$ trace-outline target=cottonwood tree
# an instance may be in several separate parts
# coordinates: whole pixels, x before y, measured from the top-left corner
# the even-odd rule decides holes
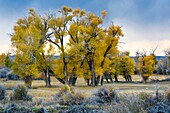
[[[38,46],[38,52],[36,52],[36,56],[38,63],[37,61],[38,69],[39,71],[43,73],[45,82],[47,87],[49,87],[51,86],[50,77],[51,74],[50,73],[53,69],[53,64],[55,63],[54,60],[55,50],[54,50],[55,48],[50,44],[48,48],[48,50],[44,51],[44,47],[45,49],[48,41],[52,42],[51,41],[51,37],[54,37],[54,32],[50,29],[50,25],[49,23],[54,16],[52,13],[48,13],[44,15],[41,15],[43,16],[37,14],[34,9],[30,9],[30,10],[29,14],[33,17],[32,18],[35,22],[34,21],[34,26],[39,30],[38,34],[40,37],[39,43]]]
[[[155,51],[157,50],[158,46],[155,47],[155,48],[150,51],[150,55],[153,56],[154,64],[153,63],[154,69],[155,67],[154,74],[156,71],[156,66],[158,62],[156,58]]]
[[[0,66],[5,66],[5,61],[6,57],[5,53],[2,53],[0,56]]]
[[[11,68],[12,64],[12,62],[10,58],[10,53],[6,53],[8,54],[6,56],[5,53],[2,53],[0,56],[0,66],[4,66],[10,68]]]
[[[39,44],[41,37],[40,32],[41,32],[38,28],[39,24],[37,23],[41,20],[39,18],[35,18],[32,9],[30,9],[30,14],[28,17],[19,19],[14,27],[14,32],[11,36],[11,40],[12,44],[16,49],[16,52],[14,62],[12,67],[13,71],[23,78],[25,80],[25,84],[27,87],[31,87],[32,81],[35,76],[38,75],[39,72],[37,68],[36,61],[36,56],[37,52],[42,51],[43,48],[39,48]]]
[[[146,52],[146,51],[138,53],[140,54],[140,56],[138,60],[138,65],[139,75],[140,73],[143,81],[143,82],[147,83],[145,82],[150,78],[148,77],[152,75],[154,70],[155,70],[155,63],[153,55],[148,55],[147,57]]]
[[[126,52],[121,53],[120,58],[120,72],[123,76],[125,78],[126,82],[131,82],[132,80],[132,79],[131,75],[134,74],[135,67],[134,60],[131,58],[129,56],[130,53],[128,51]]]
[[[39,67],[38,68],[40,62],[44,63],[46,63],[41,66],[45,65],[48,67],[46,62],[48,62],[49,61],[43,62],[44,61],[39,61],[41,55],[42,59],[44,55],[45,57],[44,58],[45,61],[46,59],[44,54],[45,51],[43,50],[45,47],[44,43],[46,42],[46,38],[47,38],[51,37],[53,33],[51,32],[49,32],[49,28],[48,23],[51,17],[51,15],[39,16],[31,7],[28,13],[29,15],[28,17],[19,19],[14,27],[14,32],[11,36],[12,45],[15,47],[16,47],[16,56],[14,60],[14,64],[13,68],[14,72],[21,76],[25,81],[26,85],[29,87],[31,87],[32,79],[36,77],[38,74],[38,73],[43,71],[44,73],[44,69]],[[46,78],[49,74],[48,73],[48,71],[46,71],[45,76]],[[16,67],[19,67],[23,70],[20,70]],[[46,84],[47,87],[49,84],[47,85],[47,81]]]
[[[70,37],[69,42],[70,40],[69,45],[70,49],[72,49],[75,51],[72,51],[70,57],[67,57],[69,62],[69,58],[73,59],[82,60],[79,66],[80,67],[75,66],[75,67],[73,65],[72,71],[79,70],[75,68],[83,68],[85,70],[81,72],[87,73],[86,74],[85,79],[87,80],[87,84],[90,84],[89,82],[90,80],[92,86],[96,86],[99,82],[100,77],[102,77],[104,72],[108,70],[109,66],[109,60],[108,55],[113,55],[118,54],[117,46],[119,39],[123,34],[121,28],[117,26],[112,25],[107,29],[101,27],[103,23],[104,19],[106,15],[106,11],[102,11],[101,16],[101,17],[96,16],[95,14],[91,13],[85,14],[87,13],[83,10],[77,9],[73,10],[71,15],[67,16],[71,18],[70,21],[70,25],[69,30],[66,26],[67,33],[68,33]],[[103,84],[103,78],[100,83]],[[61,12],[65,12],[63,8]],[[90,72],[86,71],[90,69]],[[68,11],[67,7],[63,7],[66,8]],[[84,67],[83,66],[87,66],[86,68]]]

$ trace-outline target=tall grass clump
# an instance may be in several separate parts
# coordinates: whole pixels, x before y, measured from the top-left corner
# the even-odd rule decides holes
[[[170,87],[165,93],[165,97],[166,101],[168,101],[170,104]]]
[[[137,95],[138,97],[140,102],[143,108],[145,109],[156,104],[157,102],[157,98],[155,97],[151,94],[145,92],[141,92]]]
[[[135,94],[123,94],[119,96],[119,102],[113,103],[110,105],[108,105],[104,106],[104,110],[110,113],[146,113],[146,112],[143,108],[141,103],[137,95]]]
[[[85,96],[81,93],[75,92],[74,89],[67,85],[66,85],[62,88],[61,88],[59,92],[55,95],[54,99],[61,105],[66,105],[70,106],[75,105],[82,105],[85,98]]]
[[[5,99],[5,95],[6,91],[5,87],[2,85],[0,85],[0,100],[1,100]]]
[[[19,85],[15,87],[12,94],[10,96],[10,100],[12,101],[19,100],[28,101],[32,101],[32,96],[28,94],[28,88],[26,88],[26,87],[22,85]]]
[[[131,113],[145,113],[145,110],[143,108],[142,103],[139,98],[138,95],[134,94],[129,94],[131,95],[126,94],[125,96],[124,94],[124,105],[128,108]]]

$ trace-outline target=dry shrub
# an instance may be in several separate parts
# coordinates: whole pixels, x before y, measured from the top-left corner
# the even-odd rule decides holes
[[[62,88],[61,89],[58,94],[54,95],[56,96],[54,97],[57,102],[61,105],[70,105],[68,106],[73,105],[79,105],[83,104],[85,97],[82,93],[75,92],[72,88],[67,85],[66,85]]]
[[[121,97],[120,102],[109,105],[104,107],[105,111],[106,111],[110,113],[146,113],[146,112],[142,107],[142,106],[137,95],[133,94],[125,94],[121,95]]]
[[[12,101],[19,100],[28,101],[32,101],[32,96],[30,95],[28,95],[28,88],[26,88],[26,87],[22,85],[19,85],[15,87],[13,92],[10,96],[10,100]]]
[[[25,106],[20,106],[16,104],[12,103],[10,104],[4,109],[3,113],[32,113],[32,110],[29,109]]]
[[[149,107],[154,106],[159,102],[164,101],[164,98],[162,94],[157,92],[159,91],[157,89],[156,92],[155,96],[152,94],[151,94],[144,92],[139,93],[138,96],[140,100],[140,102],[143,108],[146,109]]]
[[[153,97],[149,94],[145,92],[140,92],[138,95],[139,99],[144,100],[146,100],[151,98]]]
[[[1,85],[0,86],[0,100],[6,99],[5,98],[5,94],[6,90],[5,92],[5,87]]]
[[[170,105],[166,103],[162,102],[158,102],[157,104],[148,108],[147,109],[147,113],[170,113]]]
[[[138,95],[134,94],[129,94],[131,95],[126,94],[124,97],[124,100],[121,102],[125,103],[123,105],[128,108],[131,113],[144,113],[145,112],[142,106],[142,104],[140,100],[139,99]]]
[[[100,88],[96,94],[93,94],[96,96],[102,100],[100,101],[103,101],[105,103],[110,103],[111,104],[113,102],[118,102],[118,97],[117,92],[114,88],[110,87],[103,87],[101,88]]]
[[[114,105],[110,105],[104,106],[104,110],[108,112],[109,113],[130,113],[130,112],[127,106],[126,107],[124,103],[118,103]]]
[[[143,108],[139,98],[138,95],[134,94],[122,94],[124,95],[120,95],[120,101],[116,103],[110,105],[106,105],[104,108],[104,110],[110,113],[146,113],[146,112]]]
[[[135,105],[129,105],[129,103],[121,102],[122,103],[117,103],[110,106],[110,105],[104,108],[104,109],[106,112],[107,113],[148,113],[140,107]]]
[[[62,94],[65,93],[63,94],[68,93],[73,93],[74,91],[74,89],[68,85],[65,85],[60,89],[59,94]]]

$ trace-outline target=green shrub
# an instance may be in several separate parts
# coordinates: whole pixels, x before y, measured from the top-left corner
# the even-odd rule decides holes
[[[10,96],[10,100],[12,101],[19,100],[28,101],[32,101],[32,96],[30,95],[28,95],[28,90],[25,86],[19,85],[16,87],[15,87],[13,92]]]
[[[0,100],[6,99],[5,98],[5,87],[1,85],[0,86]]]

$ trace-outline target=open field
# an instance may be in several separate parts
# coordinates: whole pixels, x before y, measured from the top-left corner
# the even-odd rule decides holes
[[[153,83],[154,82],[149,82],[152,79],[158,80],[156,79],[163,80],[169,78],[170,78],[170,76],[164,75],[157,75],[151,76],[149,81],[145,84],[143,83],[139,83],[140,80],[141,82],[141,77],[138,75],[133,75],[133,81],[136,81],[132,83],[126,83],[125,84],[124,79],[121,75],[118,80],[122,82],[116,83],[105,83],[104,86],[110,86],[116,88],[121,93],[135,93],[142,92],[155,93],[156,88],[159,88],[159,92],[163,92],[167,90],[170,86],[170,81],[161,82],[157,82]],[[54,96],[63,85],[57,81],[54,77],[51,77],[51,81],[52,87],[48,88],[44,87],[45,86],[45,82],[42,80],[37,80],[33,81],[33,88],[29,90],[29,94],[33,95],[33,97],[35,100],[39,98],[50,99],[48,98],[53,98]],[[88,96],[96,92],[101,86],[95,87],[91,87],[86,85],[86,83],[83,78],[78,78],[76,86],[72,87],[76,89],[76,91],[81,92],[87,95]],[[11,88],[17,85],[21,85],[25,83],[22,81],[5,81],[1,80],[0,83],[9,89],[7,92],[9,95],[12,91]]]

